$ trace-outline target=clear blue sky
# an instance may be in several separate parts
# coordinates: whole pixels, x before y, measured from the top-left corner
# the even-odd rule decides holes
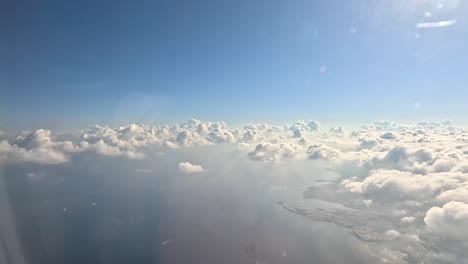
[[[287,0],[187,1],[170,0],[136,1],[28,1],[14,0],[4,4],[0,12],[0,119],[4,126],[23,128],[81,126],[96,123],[123,123],[132,121],[154,123],[182,121],[192,117],[209,120],[223,120],[230,123],[261,121],[279,123],[292,120],[313,118],[327,122],[360,122],[381,119],[400,121],[453,119],[462,122],[468,121],[465,114],[468,110],[468,10],[466,2],[452,0],[358,1],[354,0],[292,1]],[[452,21],[450,26],[416,28],[419,22]]]

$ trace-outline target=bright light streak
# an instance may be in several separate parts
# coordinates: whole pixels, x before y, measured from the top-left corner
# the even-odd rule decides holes
[[[418,23],[416,24],[416,28],[433,28],[450,26],[456,24],[456,20],[454,19],[450,20],[434,22],[430,22]]]

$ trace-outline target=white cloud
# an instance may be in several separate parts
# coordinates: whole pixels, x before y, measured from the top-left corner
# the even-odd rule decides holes
[[[319,127],[319,123],[316,121],[312,121],[314,120],[310,121],[309,121],[307,125],[308,128],[312,131],[318,131]]]
[[[101,139],[99,141],[93,144],[83,144],[83,146],[87,146],[88,148],[92,148],[99,154],[105,155],[108,156],[118,156],[122,153],[120,153],[120,149],[118,147],[114,147],[107,144]]]
[[[268,142],[263,142],[256,145],[254,149],[249,152],[248,155],[251,159],[256,160],[267,161],[265,162],[272,161],[278,161],[283,159],[294,158],[302,158],[306,156],[303,147],[298,144],[290,143],[279,143],[275,144]]]
[[[185,173],[199,173],[204,171],[201,165],[196,165],[192,164],[189,162],[183,162],[179,163],[179,171]]]
[[[456,164],[449,159],[437,159],[434,164],[433,163],[432,170],[435,172],[447,172],[451,170],[455,165]]]
[[[331,147],[329,147],[323,144],[316,144],[309,146],[307,152],[309,155],[309,159],[314,160],[321,159],[328,160],[333,159],[337,159],[340,157],[340,153],[338,151]]]
[[[429,230],[444,237],[460,240],[465,240],[468,236],[468,204],[460,202],[450,202],[440,207],[433,207],[427,211],[426,216],[424,220]]]
[[[468,181],[463,181],[455,188],[449,189],[442,192],[436,197],[437,201],[447,203],[445,202],[456,201],[464,202],[468,203]]]
[[[141,159],[145,157],[144,154],[137,152],[131,148],[129,149],[122,149],[118,147],[114,146],[112,146],[106,143],[101,139],[95,143],[89,143],[83,140],[80,144],[80,148],[81,146],[82,150],[93,151],[97,153],[98,154],[105,156],[122,156],[126,157],[130,159]]]
[[[300,120],[296,122],[296,123],[289,127],[289,130],[293,132],[298,131],[300,132],[304,131],[308,131],[315,132],[319,130],[319,123],[316,121],[310,120],[312,121],[307,122]]]
[[[402,217],[400,220],[401,223],[413,223],[415,221],[415,217],[412,217],[408,216],[406,217]]]
[[[404,199],[404,200],[413,199],[419,201],[435,198],[438,193],[446,189],[450,189],[459,185],[461,179],[457,179],[456,175],[450,174],[443,174],[420,175],[409,172],[394,170],[375,170],[361,182],[351,180],[343,181],[343,186],[351,192],[362,193],[368,197],[372,197],[374,201],[379,200],[386,202]]]
[[[0,147],[1,148],[0,152],[5,160],[16,162],[28,162],[44,164],[58,164],[68,162],[69,158],[62,152],[53,149],[41,148],[37,148],[29,150],[22,148],[17,147],[16,145],[8,147],[4,140]],[[7,152],[4,151],[6,148]]]
[[[172,149],[234,142],[236,146],[244,145],[250,158],[261,161],[275,161],[293,159],[331,160],[338,165],[353,164],[364,174],[374,169],[392,169],[421,174],[436,172],[459,171],[464,172],[468,148],[464,147],[463,142],[468,142],[468,132],[452,127],[451,121],[437,122],[421,122],[414,126],[403,126],[391,122],[379,121],[369,125],[364,125],[362,130],[354,131],[349,138],[343,137],[345,130],[341,127],[332,127],[323,138],[315,132],[319,130],[319,124],[315,121],[299,121],[290,126],[279,127],[266,124],[253,124],[244,126],[243,130],[231,130],[224,122],[205,122],[193,119],[185,123],[173,126],[150,126],[142,124],[134,124],[115,128],[97,125],[86,130],[74,131],[65,137],[60,131],[55,132],[40,129],[21,137],[15,142],[6,142],[17,152],[30,151],[28,159],[45,162],[44,155],[50,155],[52,163],[68,161],[71,154],[78,152],[91,151],[101,155],[135,158],[145,158],[142,149],[153,146],[172,148]],[[35,154],[43,156],[35,159]]]
[[[343,137],[345,133],[344,129],[340,126],[341,127],[332,127],[329,129],[329,133],[334,136],[341,137]]]
[[[4,140],[0,143],[0,154],[3,160],[15,162],[28,162],[46,164],[58,164],[66,162],[70,159],[65,154],[63,149],[65,147],[69,148],[69,142],[56,143],[51,140],[50,136],[51,132],[48,130],[43,130],[41,129],[28,134],[25,138],[20,140],[17,144],[10,144],[8,141]]]
[[[400,235],[400,233],[398,231],[394,230],[389,230],[385,232],[385,235],[390,239],[397,239]]]

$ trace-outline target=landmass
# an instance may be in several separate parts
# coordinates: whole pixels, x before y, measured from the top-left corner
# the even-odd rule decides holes
[[[334,224],[339,227],[344,228],[354,237],[372,246],[380,248],[383,251],[393,251],[396,253],[401,253],[405,255],[403,259],[408,263],[413,264],[430,264],[443,263],[433,251],[429,241],[421,240],[418,235],[410,233],[405,233],[410,231],[401,226],[398,219],[387,215],[381,215],[359,210],[353,210],[334,208],[319,208],[311,209],[299,208],[288,206],[285,202],[281,201],[277,203],[288,211],[318,222],[325,222]],[[382,262],[389,262],[392,260],[382,259]]]

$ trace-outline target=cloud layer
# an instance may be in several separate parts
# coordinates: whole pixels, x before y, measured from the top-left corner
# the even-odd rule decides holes
[[[463,241],[453,245],[458,250],[444,249],[448,255],[455,254],[457,260],[464,260],[466,256],[459,256],[460,248],[467,249],[468,209],[468,130],[453,126],[450,121],[438,122],[421,122],[414,125],[402,125],[392,122],[380,121],[362,126],[359,130],[348,131],[342,127],[322,128],[317,121],[299,121],[291,125],[277,126],[266,124],[249,124],[240,129],[232,129],[222,122],[205,122],[193,119],[185,123],[173,126],[154,126],[135,124],[120,127],[96,126],[83,130],[69,131],[52,131],[42,129],[10,135],[0,134],[0,156],[3,163],[34,163],[52,165],[70,163],[75,155],[95,154],[104,156],[133,159],[146,159],[149,148],[157,148],[160,154],[170,150],[182,151],[208,145],[223,144],[245,155],[253,162],[267,163],[280,167],[285,163],[295,161],[312,162],[325,162],[336,176],[328,187],[335,195],[324,195],[318,198],[344,204],[362,210],[375,211],[397,218],[396,228],[387,234],[395,239],[401,236],[418,237],[435,248],[444,248],[432,239],[423,240],[430,235],[442,238],[446,241]],[[181,173],[198,173],[208,169],[181,159],[177,165]]]

